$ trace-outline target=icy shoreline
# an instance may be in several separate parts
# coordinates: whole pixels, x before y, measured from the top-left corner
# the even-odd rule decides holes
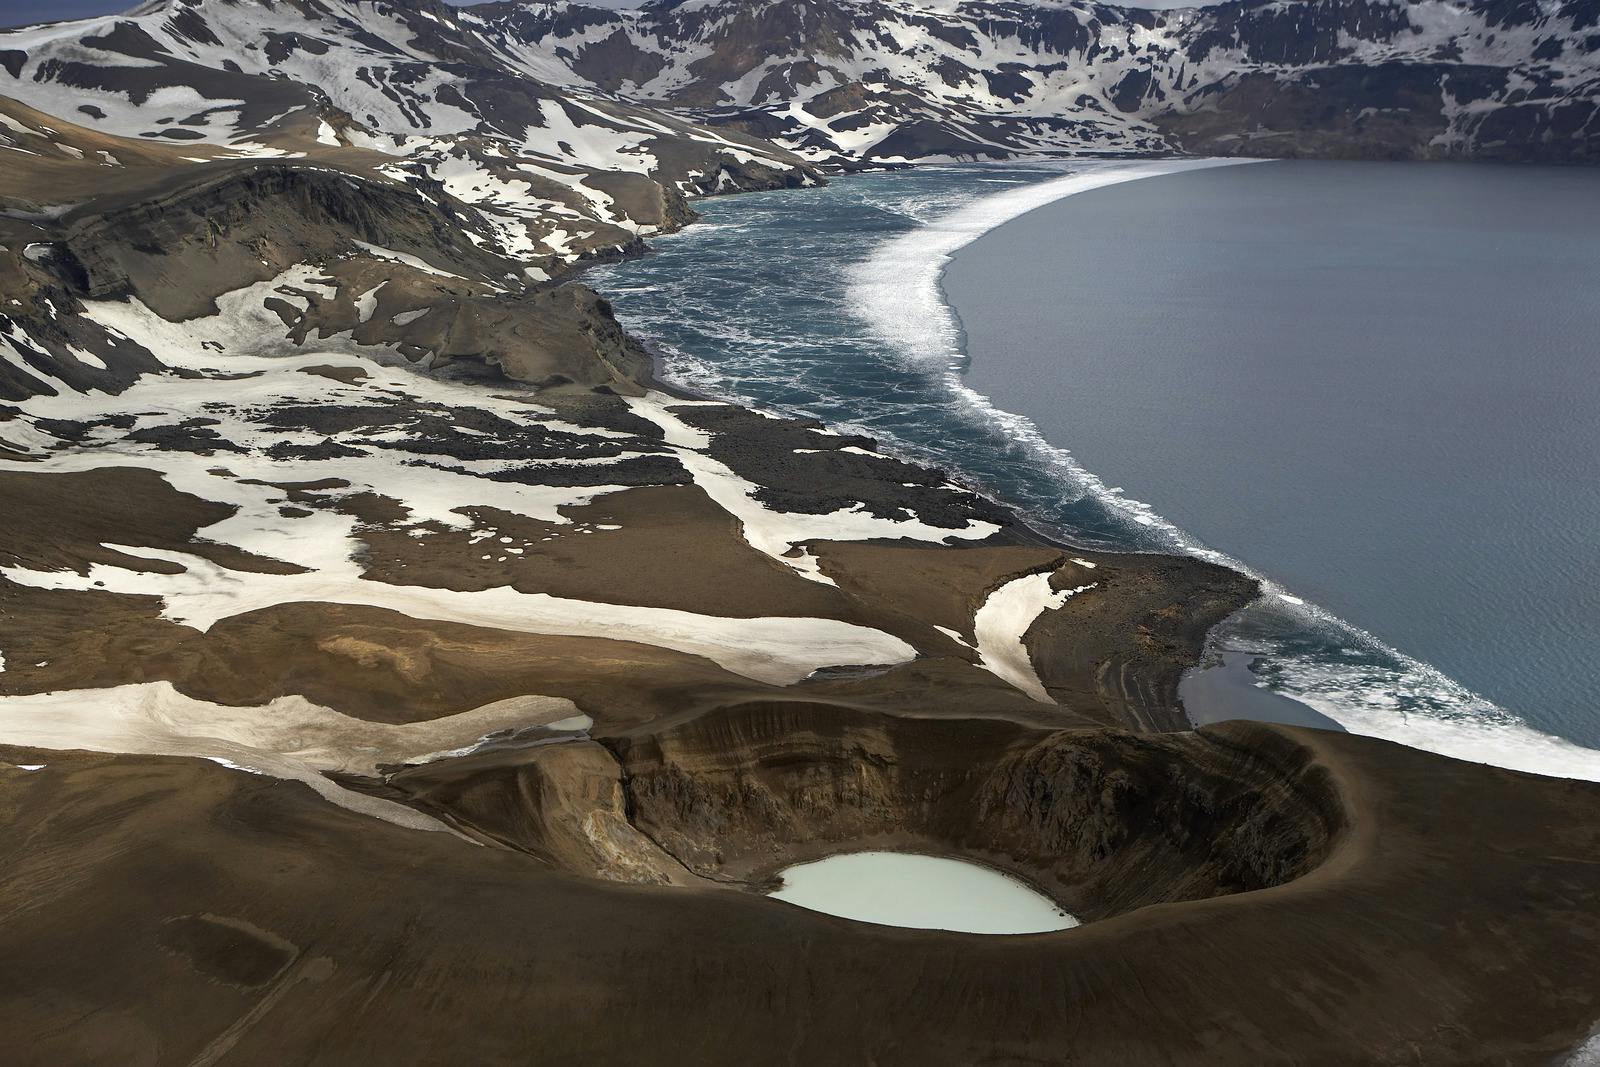
[[[1264,597],[1234,620],[1213,629],[1213,653],[1247,661],[1262,655],[1272,667],[1254,682],[1261,690],[1305,707],[1307,722],[1322,717],[1354,732],[1461,759],[1557,777],[1600,780],[1600,752],[1530,726],[1427,664],[1390,647],[1373,635],[1296,596],[1236,558],[1210,548],[1164,518],[1153,507],[1107,485],[1026,418],[1004,410],[962,380],[968,354],[958,310],[943,292],[942,275],[961,249],[1031,212],[1081,192],[1145,178],[1250,160],[1172,160],[1133,164],[1092,164],[1088,170],[984,197],[884,244],[851,270],[851,295],[875,334],[906,361],[938,374],[963,417],[993,420],[1076,487],[1156,538],[1165,550],[1200,557],[1261,579]],[[1291,657],[1257,641],[1237,639],[1262,619],[1279,628],[1292,627],[1346,647],[1348,654],[1337,662],[1310,655]],[[1235,691],[1229,717],[1250,716],[1257,694]],[[1218,719],[1218,709],[1207,709],[1197,722]],[[1203,688],[1219,697],[1226,687],[1211,684]],[[1237,671],[1226,680],[1237,690]],[[1368,658],[1387,661],[1382,665],[1358,661]]]

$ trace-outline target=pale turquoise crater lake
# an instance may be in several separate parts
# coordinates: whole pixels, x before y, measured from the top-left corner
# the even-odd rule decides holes
[[[1039,933],[1075,927],[1079,922],[1032,888],[990,868],[950,858],[873,850],[838,855],[789,867],[782,872],[783,885],[769,896],[805,908],[859,921],[895,926],[989,934]]]

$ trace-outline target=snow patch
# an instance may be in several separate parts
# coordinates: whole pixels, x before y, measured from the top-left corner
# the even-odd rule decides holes
[[[1050,573],[1046,572],[1027,575],[1007,582],[991,593],[975,614],[974,623],[981,666],[1038,702],[1051,704],[1055,703],[1037,675],[1024,642],[1026,633],[1045,610],[1058,610],[1072,597],[1095,587],[1095,583],[1062,590],[1052,590]]]

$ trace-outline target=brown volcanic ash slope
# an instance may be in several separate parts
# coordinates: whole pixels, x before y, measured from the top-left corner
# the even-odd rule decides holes
[[[971,833],[1004,842],[1015,868],[1073,885],[1102,864],[1121,866],[1139,895],[1104,906],[1101,920],[1062,934],[995,938],[858,925],[721,888],[627,886],[575,878],[521,852],[388,826],[323,803],[301,787],[193,761],[4,749],[5,760],[51,762],[37,773],[0,770],[7,967],[0,974],[0,1014],[17,1063],[885,1063],[1552,1063],[1581,1038],[1597,1004],[1595,835],[1600,789],[1462,764],[1362,738],[1237,724],[1157,738],[1044,731],[1016,726],[750,711],[620,745],[654,832],[677,829],[685,847],[721,812],[738,820],[726,838],[740,855],[788,838],[784,818],[803,800],[831,826],[910,825],[928,841],[962,849]],[[731,774],[789,804],[769,809],[716,807]],[[694,771],[699,802],[659,784],[672,766]],[[1050,817],[1050,796],[1074,797],[1071,822]],[[1087,794],[1095,772],[1122,786]]]
[[[1578,1042],[1600,1011],[1597,787],[1508,774],[1362,740],[1237,725],[1185,733],[1172,689],[1207,626],[1252,595],[1249,581],[1197,561],[1070,552],[1042,542],[988,502],[817,427],[649,391],[635,379],[646,359],[582,289],[509,291],[476,247],[439,244],[424,201],[378,186],[346,205],[346,179],[276,162],[170,186],[155,242],[104,221],[125,199],[26,224],[50,251],[8,258],[10,381],[0,473],[8,514],[0,540],[0,787],[4,957],[0,1014],[18,1063],[546,1062],[647,1059],[692,1062],[1541,1062]],[[743,893],[787,862],[862,844],[971,855],[1036,883],[1092,923],[1055,936],[989,939],[858,926]],[[275,225],[310,258],[261,282],[236,243],[272,256]],[[1039,610],[998,627],[984,606],[1030,589]],[[218,187],[249,200],[222,224],[184,205],[214,203]]]
[[[120,131],[0,100],[0,502],[0,1014],[7,1063],[752,1062],[1548,1062],[1600,1020],[1600,794],[1594,786],[1509,774],[1363,740],[1235,724],[1188,732],[1175,689],[1209,626],[1255,595],[1251,580],[1196,560],[1083,552],[1045,541],[988,500],[826,428],[663,392],[600,296],[544,277],[688,218],[680,197],[738,183],[673,172],[669,142],[761,184],[809,181],[808,171],[772,147],[738,149],[682,122],[638,152],[650,116],[634,109],[605,158],[637,164],[613,177],[545,125],[516,142],[482,115],[468,132],[354,135],[336,114],[329,144],[305,113],[193,108],[222,91],[147,44],[160,12],[90,34],[154,81],[137,116],[95,104]],[[1058,935],[990,939],[869,927],[808,913],[755,894],[784,864],[859,844],[969,855],[1028,879],[1092,922]],[[527,179],[560,172],[573,199],[483,197],[455,168],[509,154]],[[425,33],[372,67],[421,122],[446,86],[413,70]],[[647,224],[614,193],[637,178],[668,211]],[[240,94],[313,84],[222,68]],[[485,58],[450,53],[480,103]],[[41,85],[94,77],[61,55]],[[388,152],[438,154],[397,171]]]
[[[560,740],[798,692],[822,705],[1054,722],[1182,725],[1173,690],[1204,629],[1252,595],[1248,580],[1203,563],[1066,553],[943,476],[869,451],[870,441],[648,389],[648,359],[589,290],[534,284],[486,218],[444,187],[399,180],[355,154],[195,160],[9,104],[4,111],[20,165],[0,175],[10,211],[0,223],[0,470],[9,516],[0,539],[0,729],[6,739],[55,748],[203,756],[307,783],[333,802],[409,826],[441,827],[381,781],[397,765],[482,741]],[[1045,611],[1095,619],[1080,661],[1046,687],[1032,672],[1022,639]],[[625,854],[639,839],[624,818],[589,845],[617,852],[621,876],[657,877]],[[1017,581],[1040,587],[1033,610],[984,623],[986,604]],[[1063,606],[1046,589],[1053,577],[1083,592]]]

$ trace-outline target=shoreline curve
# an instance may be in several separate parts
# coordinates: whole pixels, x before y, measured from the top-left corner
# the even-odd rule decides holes
[[[962,380],[968,357],[959,311],[944,291],[943,276],[959,251],[1033,211],[1082,193],[1142,179],[1265,160],[1208,158],[1086,164],[1084,169],[978,198],[916,229],[885,241],[848,270],[850,305],[875,338],[906,363],[939,378],[957,406],[995,422],[1082,493],[1158,540],[1147,549],[1197,558],[1238,571],[1262,583],[1261,597],[1239,614],[1264,610],[1263,604],[1304,624],[1307,630],[1334,630],[1351,645],[1396,663],[1398,676],[1418,679],[1419,687],[1448,694],[1456,704],[1479,711],[1476,719],[1424,714],[1410,715],[1396,708],[1356,707],[1320,695],[1260,688],[1306,709],[1306,721],[1327,720],[1343,729],[1459,759],[1554,777],[1600,781],[1600,752],[1536,728],[1432,666],[1391,646],[1370,632],[1301,598],[1241,560],[1211,547],[1164,518],[1150,505],[1111,487],[1076,460],[1069,448],[1048,439],[1029,418],[1005,410]],[[1211,629],[1214,636],[1229,624],[1227,620]],[[1021,517],[1032,525],[1037,519],[1020,510]],[[1204,663],[1189,674],[1191,679],[1206,669]],[[1198,721],[1216,721],[1210,713]]]

